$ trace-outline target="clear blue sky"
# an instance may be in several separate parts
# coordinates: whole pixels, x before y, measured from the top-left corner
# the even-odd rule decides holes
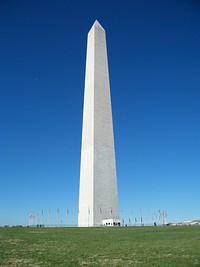
[[[0,5],[0,225],[9,224],[27,224],[30,212],[38,212],[40,216],[43,209],[45,219],[50,208],[53,223],[56,215],[56,209],[59,208],[59,219],[64,221],[67,207],[69,211],[68,219],[70,223],[77,223],[81,136],[87,33],[97,18],[106,31],[109,63],[118,178],[119,202],[123,217],[127,223],[132,208],[133,217],[139,218],[141,207],[144,219],[149,208],[151,214],[154,210],[166,210],[169,221],[176,221],[200,218],[200,4],[198,0],[151,1],[147,0],[133,1],[71,1],[57,0],[12,1],[1,0]]]

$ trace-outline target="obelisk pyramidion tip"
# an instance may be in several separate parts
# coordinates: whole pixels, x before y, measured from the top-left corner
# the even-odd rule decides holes
[[[103,31],[104,29],[98,21],[99,20],[95,20],[95,23],[94,21],[93,27],[98,27],[102,29]]]

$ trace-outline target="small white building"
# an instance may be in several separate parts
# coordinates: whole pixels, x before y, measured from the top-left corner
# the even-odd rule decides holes
[[[101,222],[103,222],[103,226],[120,226],[120,220],[118,219],[106,219]]]

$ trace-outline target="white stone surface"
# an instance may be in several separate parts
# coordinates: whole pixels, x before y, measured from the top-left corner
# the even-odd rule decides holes
[[[87,49],[85,85],[83,119],[82,138],[81,161],[80,177],[79,200],[78,226],[86,227],[89,226],[101,226],[104,219],[118,219],[118,195],[116,175],[115,150],[114,145],[113,129],[109,77],[105,31],[97,20],[95,22],[88,34]]]

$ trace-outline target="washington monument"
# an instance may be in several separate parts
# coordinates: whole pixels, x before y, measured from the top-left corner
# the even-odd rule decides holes
[[[97,20],[96,20],[88,34],[87,45],[86,71],[85,76],[84,108],[83,113],[82,138],[80,177],[79,200],[78,222],[78,226],[82,227],[95,226],[99,226],[106,222],[107,225],[114,225],[119,223],[118,198],[118,194],[116,174],[116,167],[113,128],[109,77],[105,31]]]

